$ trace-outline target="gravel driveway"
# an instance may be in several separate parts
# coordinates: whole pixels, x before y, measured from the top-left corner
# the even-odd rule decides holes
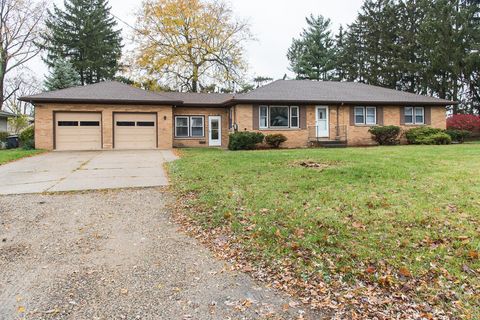
[[[175,224],[170,221],[166,205],[171,199],[169,194],[157,188],[150,188],[48,195],[44,194],[13,196],[0,196],[0,319],[264,319],[290,319],[299,317],[303,312],[293,299],[258,284],[245,274],[229,271],[228,266],[212,257],[208,250],[194,240],[180,233]],[[306,313],[304,318],[314,318]]]

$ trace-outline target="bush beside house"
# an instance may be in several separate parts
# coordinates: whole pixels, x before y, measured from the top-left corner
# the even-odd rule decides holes
[[[395,145],[399,144],[399,137],[401,130],[401,128],[397,126],[391,125],[389,126],[376,126],[369,129],[369,133],[371,133],[374,140],[381,145]]]
[[[447,118],[447,129],[464,130],[472,132],[480,132],[480,116],[473,115],[469,114],[457,114],[451,116]]]
[[[466,139],[472,135],[471,131],[463,130],[448,129],[444,131],[452,138],[452,141],[459,143],[464,143]]]
[[[0,150],[3,149],[5,149],[7,144],[7,139],[9,134],[6,132],[0,132]]]
[[[287,141],[287,137],[285,135],[281,134],[270,134],[265,136],[265,141],[270,147],[275,148],[279,148],[281,144]]]
[[[261,143],[264,139],[264,135],[262,133],[245,131],[241,131],[230,134],[229,138],[229,142],[228,149],[231,150],[251,150],[255,149],[257,144]]]
[[[428,127],[420,127],[414,128],[409,130],[404,134],[409,144],[439,145],[448,144],[452,143],[452,138],[445,131],[441,129]]]
[[[35,149],[34,132],[34,126],[30,126],[23,130],[19,135],[19,139],[20,147],[27,150],[34,149]]]

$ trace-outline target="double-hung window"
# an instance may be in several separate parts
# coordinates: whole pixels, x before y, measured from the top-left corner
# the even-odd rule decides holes
[[[193,116],[191,117],[190,118],[190,135],[193,137],[203,137],[204,135],[204,118],[200,116],[195,117]]]
[[[424,107],[405,107],[404,110],[404,116],[405,124],[416,125],[420,125],[425,124],[425,112]]]
[[[377,112],[376,107],[368,107],[356,106],[358,107],[354,107],[354,115],[355,125],[375,125],[377,122]]]
[[[273,128],[271,129],[278,128],[282,129],[289,128],[299,128],[300,119],[299,110],[299,106],[259,106],[259,128],[262,129]]]
[[[290,107],[290,127],[293,128],[298,128],[299,126],[299,107],[297,106],[294,106]]]
[[[268,128],[268,106],[260,106],[259,111],[259,128]]]
[[[194,137],[192,138],[204,137],[204,116],[175,116],[175,137],[183,138]]]

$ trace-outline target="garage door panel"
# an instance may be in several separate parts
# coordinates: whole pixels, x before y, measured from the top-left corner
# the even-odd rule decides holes
[[[114,145],[115,149],[155,149],[157,146],[157,114],[127,113],[116,113],[114,117]]]
[[[102,148],[101,142],[102,138],[101,115],[100,113],[66,113],[58,112],[55,116],[55,145],[57,150],[97,150]]]

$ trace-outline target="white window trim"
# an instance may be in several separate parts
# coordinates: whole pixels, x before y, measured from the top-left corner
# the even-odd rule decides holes
[[[196,138],[201,138],[205,137],[205,125],[204,116],[190,116],[189,121],[189,137]],[[193,118],[198,118],[202,120],[202,127],[201,125],[202,131],[202,135],[200,136],[193,136],[192,132],[193,132],[192,128],[201,128],[199,127],[193,127],[193,123],[192,119],[195,119]]]
[[[354,124],[357,125],[365,125],[365,109],[366,108],[357,106],[355,107],[354,108]],[[357,122],[357,110],[361,110],[362,111],[363,121],[364,122]]]
[[[404,117],[405,125],[425,125],[425,107],[421,107],[407,106],[404,109]],[[421,109],[422,111],[422,117],[423,121],[421,122],[417,122],[416,119],[416,111],[417,109]],[[412,112],[412,122],[407,122],[406,119],[407,114],[406,113],[407,108],[411,108]]]
[[[274,105],[261,105],[260,107],[259,105],[258,115],[259,129],[280,129],[278,130],[287,129],[299,129],[300,127],[300,107],[298,106]],[[270,124],[271,112],[270,113],[271,107],[281,107],[288,108],[288,126],[271,126]],[[291,124],[291,110],[294,108],[298,109],[297,110],[297,126],[293,127]],[[262,126],[261,118],[262,120],[261,109],[266,107],[267,111],[267,126]]]
[[[413,120],[415,124],[420,125],[424,125],[425,123],[425,108],[423,107],[415,107],[413,113],[414,111],[414,118]],[[417,116],[417,112],[416,114],[417,109],[421,109],[422,111],[422,122],[417,122],[416,118]]]
[[[367,106],[355,106],[354,109],[354,124],[360,126],[373,126],[377,124],[377,107]],[[374,111],[374,121],[373,123],[367,122],[367,110],[369,109],[373,109]],[[362,110],[363,122],[357,122],[357,117],[356,119],[357,114],[357,110],[360,110],[358,109]]]
[[[261,105],[263,106],[259,106],[259,128],[262,129],[268,129],[269,127],[269,108],[270,110],[269,106],[265,106]],[[262,108],[266,108],[266,126],[263,126],[262,123]]]
[[[300,115],[299,114],[299,107],[297,106],[290,106],[289,109],[289,124],[290,128],[299,128],[300,123],[299,122]],[[295,116],[297,120],[297,125],[295,126],[292,125],[292,118],[293,118],[292,114],[292,110],[293,110],[296,109],[296,116]]]
[[[198,139],[205,138],[205,117],[203,116],[175,116],[175,126],[174,130],[175,138],[186,139],[190,138],[194,139]],[[192,123],[191,119],[194,118],[201,118],[202,120],[202,136],[192,136]],[[187,119],[187,127],[188,135],[184,136],[178,136],[177,133],[178,122],[177,119]]]
[[[365,107],[365,124],[368,125],[376,125],[377,123],[377,108],[375,107]],[[373,109],[374,111],[374,119],[373,123],[371,123],[367,122],[368,116],[368,111],[369,109]]]
[[[175,116],[175,137],[182,138],[188,138],[190,135],[190,120],[188,116]],[[187,135],[185,136],[179,136],[177,133],[178,123],[177,119],[187,119]],[[184,128],[184,126],[180,127],[183,128]]]

